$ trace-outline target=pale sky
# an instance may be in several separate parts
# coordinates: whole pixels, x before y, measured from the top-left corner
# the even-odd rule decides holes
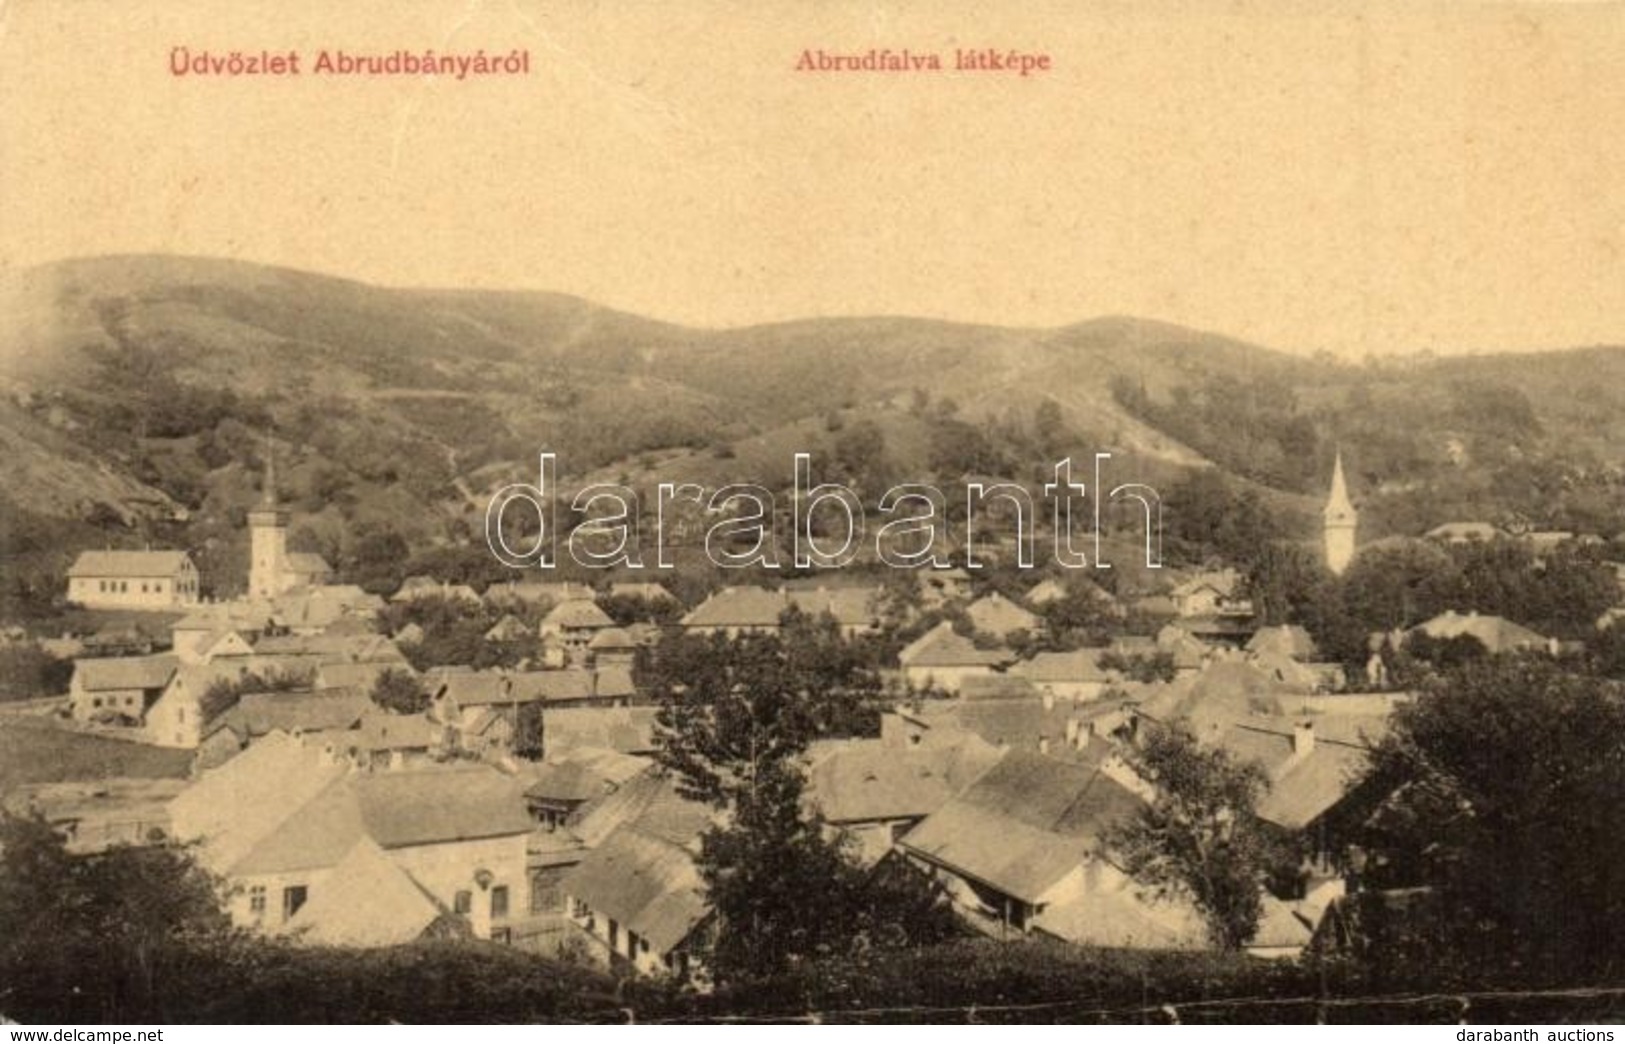
[[[181,252],[285,264],[389,285],[553,289],[666,320],[716,327],[812,316],[893,313],[1012,325],[1058,325],[1110,313],[1162,318],[1297,351],[1491,350],[1625,342],[1625,4],[1357,4],[1221,2],[984,3],[439,0],[361,3],[6,0],[0,51],[0,266],[111,252]],[[793,69],[804,48],[854,54],[877,46],[941,54],[978,46],[1048,52],[1056,70],[1027,80],[999,74],[808,74]],[[308,72],[322,47],[384,54],[397,48],[531,53],[531,76],[483,81],[324,78]],[[172,77],[167,62],[176,44],[215,52],[299,49],[308,71],[297,79]]]

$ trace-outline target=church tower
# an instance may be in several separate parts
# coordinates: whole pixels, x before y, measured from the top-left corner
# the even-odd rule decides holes
[[[272,443],[267,438],[265,470],[261,505],[247,514],[251,544],[248,594],[252,598],[270,598],[282,593],[286,566],[286,544],[289,514],[279,508],[277,501]]]
[[[1336,458],[1330,494],[1323,512],[1326,562],[1332,573],[1340,576],[1346,571],[1355,554],[1356,542],[1357,514],[1348,496],[1340,452]]]

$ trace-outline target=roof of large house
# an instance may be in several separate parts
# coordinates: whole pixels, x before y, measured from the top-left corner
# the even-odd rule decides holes
[[[89,692],[138,689],[145,690],[163,688],[174,674],[179,661],[172,653],[136,657],[116,657],[96,659],[80,659],[75,662],[74,684],[81,689]]]
[[[668,952],[679,946],[709,914],[703,882],[687,850],[632,828],[622,828],[612,833],[565,876],[559,888],[648,941],[658,952]]]
[[[1464,614],[1448,611],[1413,628],[1413,632],[1420,631],[1436,639],[1445,639],[1468,636],[1478,639],[1490,653],[1502,653],[1521,649],[1544,648],[1548,643],[1548,639],[1534,631],[1499,616],[1470,613]]]
[[[1424,535],[1429,538],[1457,542],[1464,542],[1474,540],[1490,541],[1505,535],[1504,531],[1490,523],[1478,521],[1459,521],[1444,523],[1428,531]]]
[[[221,765],[209,771],[169,804],[175,836],[184,841],[201,840],[200,858],[215,873],[226,874],[247,857],[262,839],[273,832],[347,771],[345,767],[283,733],[272,733]]]
[[[596,651],[621,651],[634,650],[638,648],[638,643],[627,630],[619,627],[608,627],[597,632],[588,644],[589,649]]]
[[[623,783],[611,793],[589,803],[581,811],[571,830],[588,846],[597,846],[613,831],[627,826],[696,852],[701,833],[722,820],[723,814],[710,805],[685,797],[681,792],[677,778],[670,772],[658,766],[651,766]]]
[[[925,819],[898,843],[913,852],[1018,899],[1033,903],[1096,849],[1105,829],[1141,808],[1142,800],[1102,771],[1101,763],[1072,763],[1013,749],[959,796]]]
[[[815,744],[809,752],[808,797],[828,822],[839,823],[919,818],[934,812],[1000,759],[1000,750],[972,735],[964,741],[950,746],[898,749],[877,740],[829,741]]]
[[[1282,625],[1258,629],[1244,646],[1249,653],[1279,655],[1300,661],[1312,661],[1316,654],[1316,646],[1312,637],[1306,629],[1298,625]]]
[[[614,622],[593,601],[573,599],[558,604],[547,613],[542,622],[544,627],[561,627],[577,629],[594,629],[612,627]]]
[[[629,667],[608,665],[595,668],[570,668],[540,671],[468,670],[431,670],[424,677],[431,694],[452,700],[462,707],[498,704],[541,702],[563,702],[596,698],[617,699],[630,697],[636,690]]]
[[[82,551],[67,573],[69,577],[149,578],[168,578],[191,565],[189,557],[185,551],[165,550],[123,551],[106,550],[100,551]]]
[[[591,587],[582,583],[568,581],[558,582],[520,581],[506,584],[495,584],[488,588],[485,594],[486,600],[493,603],[535,603],[546,602],[557,604],[572,600],[592,601],[596,594]]]
[[[625,597],[640,598],[647,601],[677,601],[676,597],[661,584],[653,582],[618,582],[610,584],[609,593],[612,597]]]
[[[233,875],[261,875],[327,867],[337,864],[358,840],[368,837],[384,850],[527,834],[534,828],[517,781],[488,766],[461,764],[342,775],[331,782],[275,829],[260,837],[230,871]]]
[[[1186,951],[1209,949],[1206,922],[1190,903],[1139,895],[1140,888],[1131,881],[1118,888],[1089,888],[1054,904],[1040,915],[1035,926],[1039,931],[1078,945],[1111,948]]]
[[[1300,829],[1337,804],[1355,783],[1369,762],[1369,749],[1363,744],[1337,741],[1322,733],[1317,720],[1309,719],[1316,735],[1307,752],[1300,751],[1294,744],[1295,719],[1253,719],[1232,724],[1219,736],[1219,745],[1241,761],[1255,761],[1265,769],[1271,783],[1256,808],[1261,818],[1289,829]],[[1371,723],[1377,729],[1381,718]]]
[[[1154,720],[1166,723],[1183,717],[1200,734],[1253,714],[1280,715],[1295,694],[1291,688],[1251,663],[1232,659],[1213,662],[1197,675],[1151,687],[1139,704],[1140,713]]]
[[[346,663],[405,666],[407,660],[392,640],[381,634],[322,633],[306,635],[300,634],[279,635],[263,637],[253,646],[257,655],[307,656],[320,658],[323,665]]]
[[[1013,657],[1006,649],[979,649],[972,640],[954,632],[950,622],[944,621],[899,652],[899,661],[906,667],[937,667],[992,666],[1006,662]]]
[[[1039,627],[1040,621],[1038,617],[997,592],[992,592],[972,602],[965,611],[975,629],[988,634],[1002,635],[1019,630],[1033,631]]]
[[[264,736],[274,731],[290,733],[353,728],[373,706],[366,693],[357,689],[332,689],[315,692],[266,692],[246,694],[218,719],[218,723],[245,739]]]
[[[683,617],[682,624],[689,627],[734,628],[773,628],[779,626],[780,616],[791,606],[785,592],[756,587],[741,586],[723,588],[713,593]]]
[[[1187,597],[1204,589],[1210,589],[1223,597],[1230,597],[1238,588],[1241,578],[1239,573],[1233,569],[1226,568],[1219,570],[1207,570],[1196,573],[1174,587],[1170,593],[1175,598]]]
[[[1068,652],[1039,652],[1029,660],[1018,662],[1009,669],[1010,674],[1020,676],[1038,685],[1062,683],[1082,683],[1103,682],[1110,679],[1112,673],[1099,666],[1100,649],[1082,649]]]
[[[410,874],[389,858],[376,843],[363,836],[338,861],[323,887],[317,889],[283,929],[302,942],[315,944],[372,947],[399,945],[419,939],[446,911]]]

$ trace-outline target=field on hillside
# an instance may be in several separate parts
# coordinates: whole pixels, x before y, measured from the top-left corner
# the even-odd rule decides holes
[[[184,778],[190,770],[191,751],[166,749],[70,731],[45,718],[27,715],[0,715],[0,796],[20,785],[122,777],[145,778]]]

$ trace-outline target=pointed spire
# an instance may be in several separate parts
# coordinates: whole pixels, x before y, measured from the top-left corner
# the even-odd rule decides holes
[[[1328,521],[1345,519],[1352,520],[1355,516],[1355,510],[1349,497],[1340,452],[1336,454],[1331,490],[1323,513]]]
[[[277,501],[274,464],[274,443],[271,435],[268,430],[265,439],[265,469],[262,484],[262,505],[266,508],[274,509],[277,505]]]

